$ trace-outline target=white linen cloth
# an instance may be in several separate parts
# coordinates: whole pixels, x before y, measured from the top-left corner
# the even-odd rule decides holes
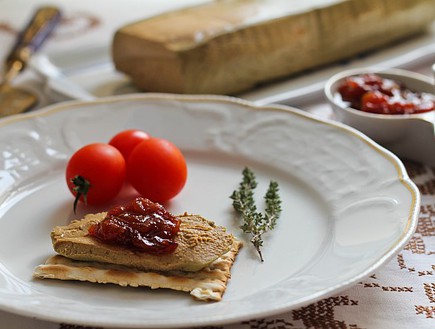
[[[321,328],[363,329],[435,328],[435,169],[419,164],[405,162],[410,175],[422,193],[422,202],[420,219],[416,233],[404,250],[384,267],[363,281],[337,295],[324,299],[306,307],[263,319],[259,319],[212,328],[237,329],[243,328],[250,329],[262,328],[269,329],[281,328],[296,329]],[[62,25],[42,49],[43,52],[56,52],[110,44],[113,33],[117,28],[125,23],[157,14],[166,10],[203,2],[199,0],[181,1],[159,0],[109,0],[77,1],[59,0],[51,2],[63,10],[65,17]],[[17,32],[26,22],[37,7],[47,3],[43,1],[19,0],[0,0],[0,59],[4,57],[12,45]],[[11,329],[77,329],[92,328],[66,323],[55,323],[24,317],[6,312],[0,310],[0,328]],[[51,100],[44,91],[42,80],[34,72],[26,71],[16,82],[35,92],[40,98],[39,107],[49,104]],[[329,116],[330,110],[321,96],[317,103],[305,104],[304,108],[322,116]],[[416,63],[413,70],[430,74],[430,63]]]

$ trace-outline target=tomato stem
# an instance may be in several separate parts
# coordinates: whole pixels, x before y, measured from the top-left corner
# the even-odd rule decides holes
[[[87,204],[87,194],[91,186],[90,182],[83,177],[79,175],[78,175],[71,179],[71,182],[74,186],[73,191],[76,192],[76,195],[73,206],[74,214],[76,213],[76,210],[79,199],[83,196],[84,203]]]

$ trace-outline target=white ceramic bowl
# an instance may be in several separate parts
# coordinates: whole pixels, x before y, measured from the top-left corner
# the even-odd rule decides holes
[[[361,68],[344,71],[333,76],[326,82],[324,92],[334,112],[335,118],[339,121],[357,129],[395,153],[400,157],[426,163],[433,165],[435,164],[435,140],[434,135],[435,111],[418,114],[394,115],[368,113],[349,107],[349,105],[343,101],[337,91],[338,88],[345,78],[366,73],[375,73],[384,78],[391,79],[404,84],[409,89],[416,92],[434,93],[434,81],[432,78],[416,73],[399,69],[378,69]]]

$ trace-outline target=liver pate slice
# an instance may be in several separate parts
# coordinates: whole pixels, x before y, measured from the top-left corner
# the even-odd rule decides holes
[[[222,255],[228,252],[233,244],[234,238],[231,234],[227,233],[225,228],[217,225],[210,221],[198,215],[184,214],[176,217],[181,220],[180,230],[175,240],[179,245],[172,254],[154,255],[128,249],[124,247],[107,244],[89,236],[88,228],[95,223],[104,219],[106,212],[101,213],[86,215],[84,219],[74,221],[66,226],[57,226],[52,230],[51,235],[54,250],[61,255],[74,260],[100,262],[121,265],[140,270],[165,271],[184,271],[195,272],[207,266]]]

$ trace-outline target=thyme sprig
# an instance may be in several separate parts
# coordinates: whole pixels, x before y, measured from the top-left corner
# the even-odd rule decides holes
[[[259,255],[261,261],[263,262],[264,260],[261,250],[263,243],[262,235],[266,232],[275,228],[278,219],[281,213],[281,200],[279,194],[279,184],[275,181],[270,181],[268,189],[264,197],[265,203],[265,209],[264,213],[258,212],[257,209],[254,198],[254,191],[257,186],[255,174],[248,168],[246,166],[242,172],[243,178],[239,185],[239,189],[234,191],[230,197],[233,201],[232,205],[236,212],[240,214],[243,221],[241,228],[244,232],[251,235],[251,241]]]

